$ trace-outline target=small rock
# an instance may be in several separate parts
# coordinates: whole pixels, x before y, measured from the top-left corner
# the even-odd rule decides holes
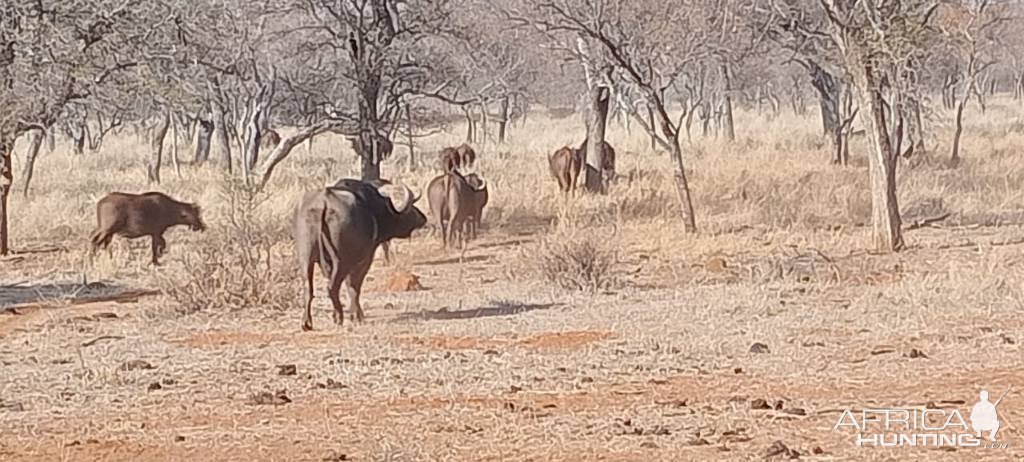
[[[760,399],[754,399],[751,403],[751,410],[771,410],[772,406],[768,404],[766,400],[758,398]]]
[[[765,354],[770,353],[770,349],[767,345],[763,343],[758,342],[753,344],[750,348],[750,353],[761,354]]]
[[[824,454],[825,451],[819,446],[817,446],[813,448],[812,453],[816,455],[819,455]]]
[[[648,441],[641,443],[640,447],[651,449],[658,449],[659,447],[657,444],[651,441]]]
[[[21,403],[8,403],[0,402],[0,410],[12,412],[24,412],[26,407]]]
[[[777,440],[769,447],[766,454],[766,458],[775,458],[777,457],[793,459],[797,459],[800,455],[798,451],[789,448],[783,443]]]
[[[293,402],[286,394],[284,390],[282,390],[275,393],[267,392],[263,392],[253,395],[249,399],[249,404],[254,405],[281,405]]]
[[[522,388],[516,385],[511,385],[510,388],[510,393],[518,393],[518,392],[522,391]]]
[[[743,368],[739,367],[737,367],[732,371],[736,374],[742,374],[743,372]]]
[[[121,363],[120,369],[124,371],[145,370],[151,370],[156,368],[149,363],[145,361],[141,360],[132,360]]]
[[[329,377],[324,383],[317,383],[315,388],[326,389],[335,389],[333,390],[348,388],[345,384],[335,381]]]
[[[701,446],[710,445],[709,441],[703,438],[698,437],[693,439],[689,441],[688,442],[687,444],[691,446]]]
[[[322,459],[323,461],[328,462],[341,462],[351,460],[347,456],[347,454],[341,453],[332,453],[332,454]]]
[[[149,391],[153,391],[160,390],[164,387],[158,382],[153,382],[148,385],[147,390]]]
[[[384,286],[384,290],[388,292],[397,292],[420,291],[425,289],[421,284],[418,276],[407,271],[396,270],[387,276]]]
[[[278,375],[285,376],[293,376],[297,374],[297,369],[296,365],[292,364],[287,364],[283,365],[277,365],[278,371]]]
[[[912,348],[908,355],[904,355],[912,359],[924,358],[925,359],[929,357],[922,351],[915,348]]]
[[[725,259],[721,257],[716,256],[709,259],[705,262],[704,267],[706,271],[713,273],[721,273],[727,271],[727,263]]]
[[[161,380],[162,385],[165,386],[172,386],[176,384],[177,383],[175,379],[169,378],[165,378]]]
[[[492,349],[488,349],[483,352],[483,355],[490,356],[496,356],[501,354],[496,350]]]
[[[777,400],[774,406],[774,409],[777,410],[782,410],[784,406],[784,405],[783,401],[779,400]]]
[[[581,383],[590,383],[594,382],[594,379],[588,376],[580,378]]]
[[[1008,344],[1012,345],[1017,343],[1016,342],[1012,337],[1010,337],[1004,333],[1000,333],[1000,337],[1003,343]]]
[[[179,435],[175,437],[175,442],[183,442],[187,439],[183,436]]]

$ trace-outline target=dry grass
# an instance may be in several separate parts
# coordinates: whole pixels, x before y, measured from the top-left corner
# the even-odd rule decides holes
[[[14,246],[23,251],[58,246],[55,252],[22,254],[0,262],[0,304],[21,307],[0,317],[0,460],[335,460],[461,460],[762,460],[776,439],[811,460],[977,459],[974,450],[858,450],[846,434],[832,431],[839,409],[963,400],[963,413],[979,390],[1024,384],[1024,324],[1018,321],[1023,300],[1024,134],[1020,105],[999,100],[983,115],[969,111],[961,167],[945,168],[949,113],[930,123],[931,157],[900,166],[900,201],[907,214],[952,213],[947,227],[909,231],[909,250],[897,255],[867,255],[868,179],[862,146],[855,143],[853,167],[830,167],[816,116],[738,114],[736,144],[694,135],[686,150],[701,234],[683,234],[667,156],[649,151],[646,136],[611,123],[609,138],[620,154],[619,179],[607,196],[564,200],[546,171],[546,154],[583,138],[580,119],[532,117],[503,147],[483,146],[477,169],[488,178],[492,195],[480,239],[461,252],[444,252],[429,228],[393,245],[394,265],[374,264],[362,299],[369,323],[334,327],[324,297],[317,298],[313,333],[299,333],[300,302],[288,228],[291,210],[303,191],[358,172],[349,145],[333,135],[318,140],[309,153],[303,145],[279,169],[265,194],[253,194],[214,167],[166,169],[162,185],[145,186],[141,142],[126,136],[110,139],[101,152],[73,158],[64,145],[40,157],[32,195],[12,198]],[[94,204],[104,193],[151,189],[203,205],[208,232],[170,231],[164,267],[148,266],[148,243],[115,240],[112,255],[86,259],[86,238],[94,225]],[[1010,451],[984,453],[993,460],[1020,460],[1024,399],[1013,391],[999,409]],[[410,173],[402,150],[384,164],[384,175],[422,189],[436,173],[425,167]],[[161,287],[167,295],[74,304],[83,287],[106,292]],[[461,131],[426,139],[420,157],[432,166],[436,149],[461,140]],[[387,289],[398,273],[424,289],[406,292]],[[782,411],[750,409],[755,399],[784,402]],[[147,361],[154,369],[124,369],[134,360]],[[253,396],[272,396],[272,404],[253,404]],[[768,353],[751,353],[753,343],[766,344]],[[549,257],[559,252],[576,257],[559,261]]]

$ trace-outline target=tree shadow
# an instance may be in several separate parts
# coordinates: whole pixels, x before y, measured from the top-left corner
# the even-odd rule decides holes
[[[454,320],[517,315],[536,310],[546,310],[563,305],[554,303],[540,304],[526,304],[503,300],[489,302],[489,306],[455,311],[450,311],[447,306],[435,311],[425,310],[413,313],[403,313],[396,317],[395,321],[422,320]]]
[[[495,259],[494,257],[489,255],[478,255],[476,256],[454,257],[428,261],[416,263],[416,265],[425,266],[434,266],[461,263],[469,263],[486,261]]]
[[[0,312],[6,312],[10,314],[17,314],[15,308],[27,305],[71,304],[71,305],[104,301],[128,300],[155,293],[150,290],[127,290],[122,285],[99,282],[84,284],[77,282],[55,282],[51,283],[26,284],[22,283],[10,284],[0,284]]]

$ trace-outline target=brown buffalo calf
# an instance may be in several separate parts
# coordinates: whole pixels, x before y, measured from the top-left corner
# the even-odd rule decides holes
[[[163,255],[166,245],[163,235],[167,228],[178,225],[187,225],[194,231],[204,231],[206,227],[201,218],[200,208],[194,204],[177,201],[162,193],[152,192],[137,194],[114,192],[103,197],[97,204],[97,229],[91,234],[92,254],[100,247],[107,248],[115,235],[130,239],[146,236],[152,237],[152,264],[159,265],[158,258]]]
[[[552,174],[558,182],[560,190],[565,193],[575,192],[576,183],[582,167],[583,161],[582,153],[567,146],[565,146],[553,153],[549,158],[549,166]]]

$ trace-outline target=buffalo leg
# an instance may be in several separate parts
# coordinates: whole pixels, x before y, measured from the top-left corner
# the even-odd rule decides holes
[[[449,229],[449,240],[452,244],[452,246],[457,248],[461,248],[460,241],[456,238],[457,233],[460,238],[462,237],[461,229],[464,222],[464,220],[456,220],[454,217],[449,223],[448,227]]]
[[[160,235],[153,235],[152,238],[151,248],[152,254],[152,265],[160,265],[158,258],[162,255],[167,243],[165,241]]]
[[[438,224],[439,229],[440,227],[440,231],[442,239],[443,248],[447,248],[447,241],[448,243],[447,234],[447,229],[445,225],[445,221],[443,215],[439,213]]]
[[[309,261],[304,269],[307,284],[306,291],[306,302],[302,320],[302,325],[301,327],[303,331],[311,331],[313,328],[311,314],[311,310],[314,299],[314,277],[315,261]]]
[[[372,264],[372,256],[356,266],[345,280],[345,286],[350,306],[352,312],[350,316],[354,321],[364,322],[364,314],[361,306],[360,297],[361,289],[365,278]]]
[[[340,300],[340,289],[343,282],[348,276],[350,269],[341,267],[342,262],[335,262],[336,267],[332,273],[329,287],[328,288],[328,294],[334,309],[334,320],[337,325],[343,325],[343,305]]]
[[[93,254],[100,248],[108,249],[112,239],[113,233],[105,229],[98,229],[91,234],[91,251]]]

